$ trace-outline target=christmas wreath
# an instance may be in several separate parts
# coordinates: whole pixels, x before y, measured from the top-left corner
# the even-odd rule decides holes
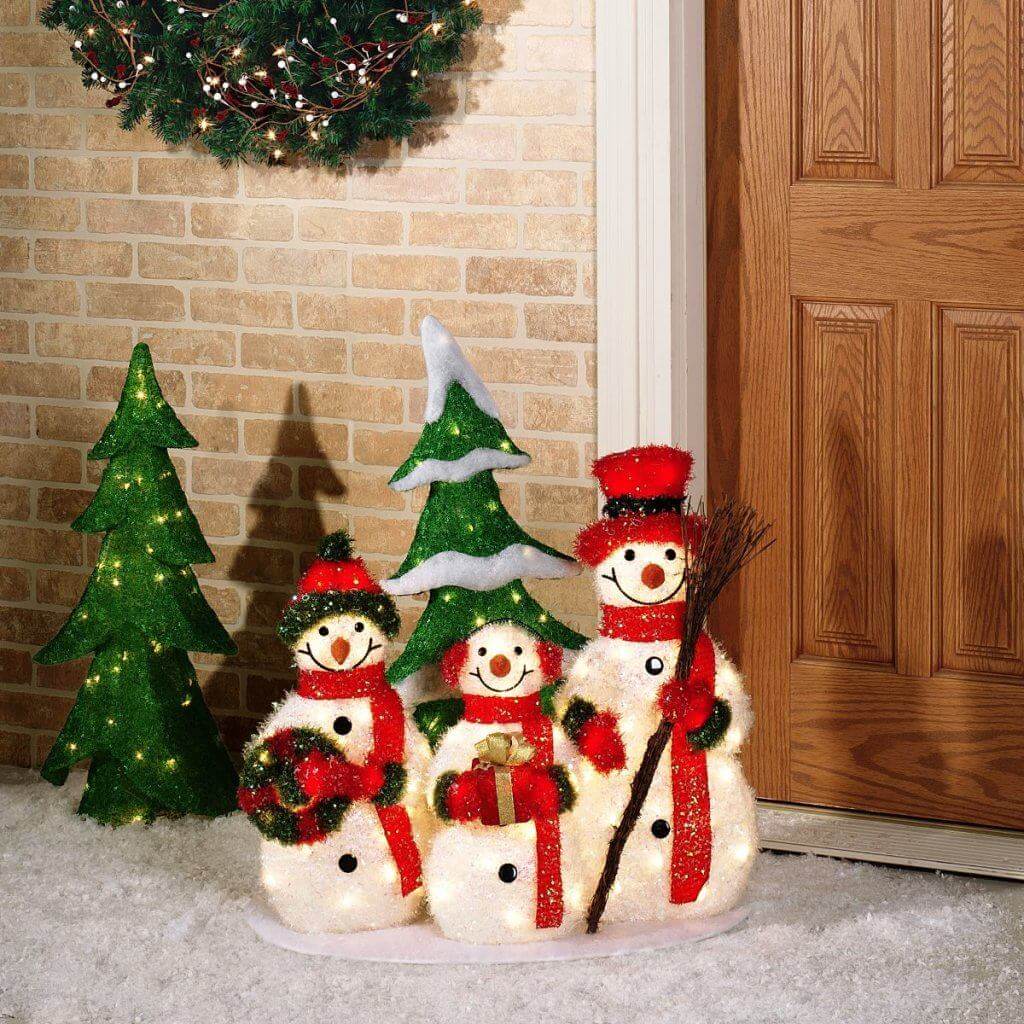
[[[194,138],[222,161],[244,158],[271,163],[299,153],[313,162],[335,166],[365,139],[402,139],[431,112],[422,95],[428,75],[446,70],[459,58],[465,33],[481,23],[477,0],[201,0],[53,0],[40,16],[44,25],[71,34],[73,59],[82,66],[84,86],[112,93],[106,105],[121,107],[121,126],[127,130],[145,120],[166,143],[176,146]]]

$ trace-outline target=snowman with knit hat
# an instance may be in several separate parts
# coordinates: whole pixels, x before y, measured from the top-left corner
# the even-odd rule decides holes
[[[736,905],[746,885],[756,848],[754,796],[742,773],[737,753],[753,722],[750,702],[736,668],[706,632],[700,636],[688,679],[675,679],[686,605],[686,564],[699,540],[701,520],[682,509],[693,466],[690,453],[667,446],[644,446],[602,457],[592,468],[606,500],[601,518],[581,531],[575,548],[578,559],[592,570],[601,607],[599,636],[588,643],[575,661],[557,701],[563,724],[584,758],[578,819],[592,840],[587,871],[589,889],[597,882],[613,830],[620,820],[649,738],[666,717],[674,727],[637,825],[627,843],[604,916],[607,921],[675,920],[719,914]]]
[[[283,614],[278,633],[293,653],[299,684],[269,716],[246,749],[238,803],[261,832],[261,880],[268,901],[286,925],[302,932],[347,932],[401,925],[417,917],[423,900],[420,847],[426,822],[417,788],[427,751],[426,744],[407,720],[402,701],[385,677],[384,653],[400,627],[396,607],[352,550],[348,535],[343,530],[326,537]]]

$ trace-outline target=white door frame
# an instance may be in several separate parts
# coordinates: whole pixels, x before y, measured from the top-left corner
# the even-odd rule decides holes
[[[596,27],[596,118],[597,182],[598,451],[602,454],[641,443],[673,443],[693,450],[695,457],[694,496],[703,494],[706,475],[705,270],[704,0],[598,0]]]

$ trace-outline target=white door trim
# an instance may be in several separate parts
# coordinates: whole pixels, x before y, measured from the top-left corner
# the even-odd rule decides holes
[[[596,23],[596,142],[597,180],[598,447],[600,454],[642,443],[675,443],[691,449],[696,457],[694,494],[703,493],[706,461],[705,340],[705,266],[704,0],[599,0]]]

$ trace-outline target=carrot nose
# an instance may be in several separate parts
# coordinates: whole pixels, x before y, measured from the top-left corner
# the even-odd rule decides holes
[[[511,669],[511,664],[508,658],[503,655],[496,655],[490,659],[490,670],[493,675],[500,678],[508,675]]]
[[[650,563],[645,566],[641,573],[641,582],[648,588],[653,590],[658,588],[665,582],[665,572],[658,564]]]
[[[343,637],[339,636],[332,641],[330,649],[332,655],[339,665],[344,663],[350,652],[351,647],[348,641]]]

